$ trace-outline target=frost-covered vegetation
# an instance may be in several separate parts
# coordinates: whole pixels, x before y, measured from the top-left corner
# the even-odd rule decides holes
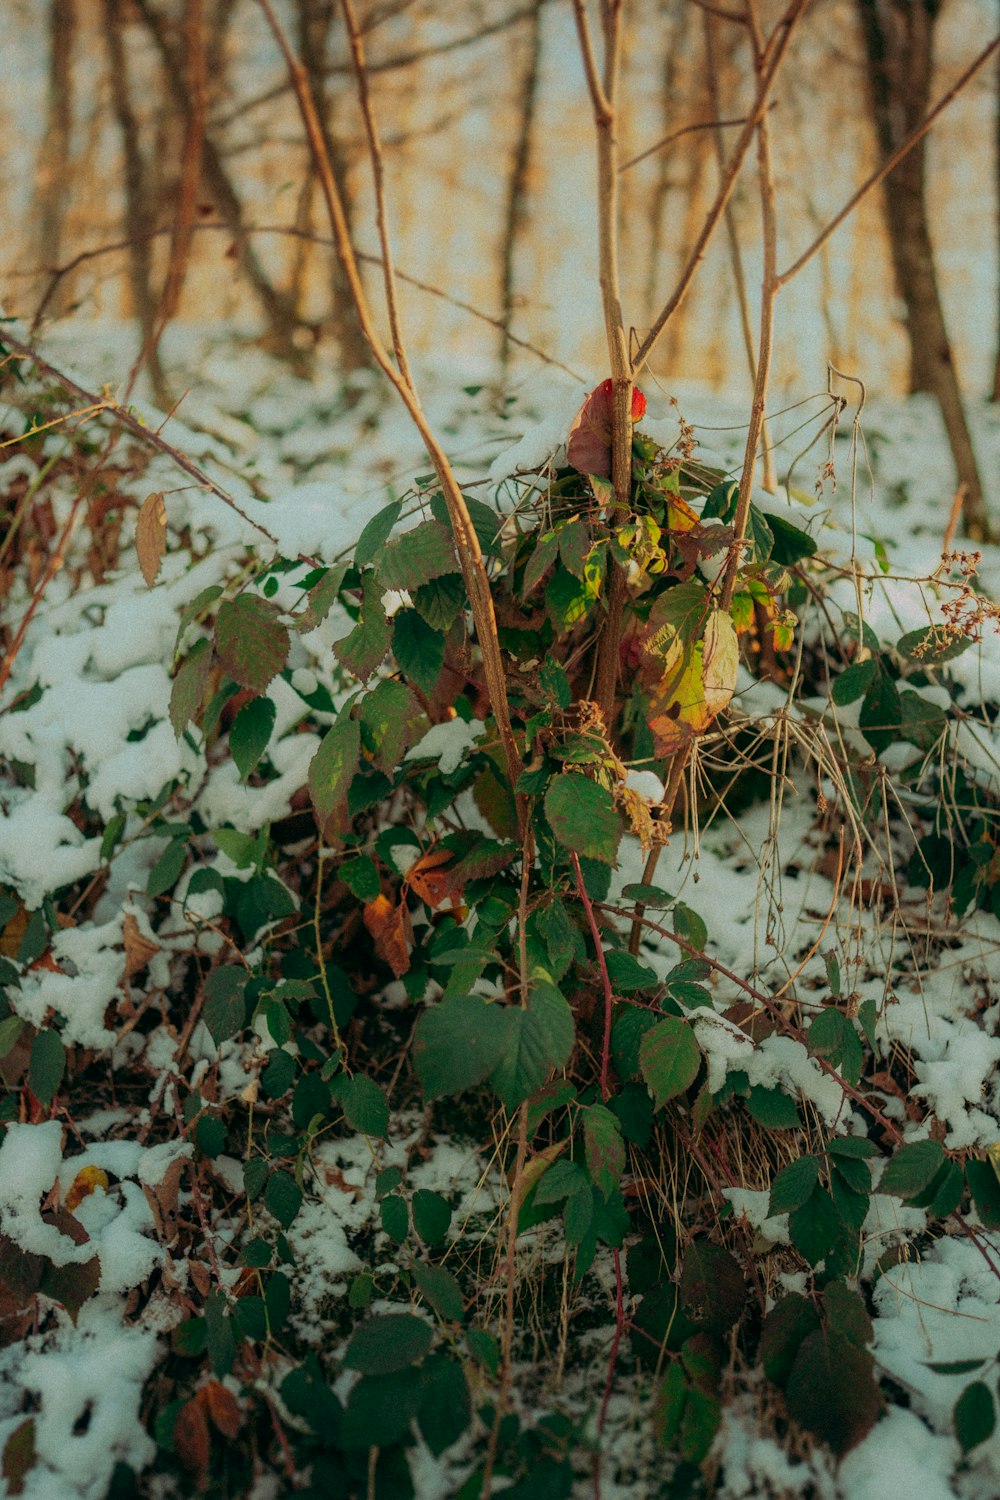
[[[781,444],[776,493],[758,490],[728,609],[720,609],[745,411],[692,390],[648,395],[633,441],[634,519],[617,525],[601,470],[602,428],[581,388],[548,373],[500,404],[478,376],[430,371],[428,407],[455,463],[483,549],[507,670],[520,779],[512,786],[442,501],[411,434],[363,374],[347,390],[331,371],[303,383],[260,355],[174,346],[204,380],[162,437],[212,479],[216,493],[25,360],[5,362],[0,573],[10,671],[0,703],[0,896],[4,1139],[0,1148],[0,1443],[6,1492],[35,1498],[152,1495],[475,1496],[488,1484],[512,1496],[758,1495],[992,1497],[1000,1485],[995,1424],[1000,1313],[1000,918],[999,549],[972,558],[947,538],[952,472],[933,411],[921,401],[855,412],[826,397],[771,420]],[[592,654],[612,559],[631,585],[612,723],[592,704]],[[97,385],[102,349],[75,336],[79,385]],[[979,450],[1000,467],[1000,428],[983,416]]]

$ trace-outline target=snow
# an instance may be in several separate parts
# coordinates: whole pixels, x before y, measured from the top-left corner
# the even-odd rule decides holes
[[[20,1247],[64,1265],[100,1259],[100,1291],[83,1306],[77,1326],[54,1304],[24,1342],[0,1353],[0,1448],[23,1418],[22,1399],[33,1405],[39,1461],[24,1485],[29,1500],[103,1500],[116,1460],[142,1471],[155,1452],[142,1420],[142,1390],[162,1355],[175,1306],[135,1296],[160,1271],[188,1276],[161,1239],[153,1204],[193,1149],[181,1141],[141,1144],[137,1134],[209,1079],[220,1101],[253,1099],[269,1033],[216,1046],[202,1023],[193,1029],[182,1068],[176,1032],[160,1022],[118,1040],[128,1008],[180,982],[183,964],[221,949],[218,893],[184,894],[147,910],[141,889],[164,840],[146,837],[137,806],[174,787],[177,816],[199,818],[198,864],[240,876],[209,836],[223,825],[251,835],[286,815],[304,784],[320,733],[299,731],[307,697],[321,687],[345,702],[330,646],[349,628],[340,610],[293,644],[290,684],[278,676],[267,688],[278,714],[259,785],[243,785],[230,759],[174,736],[167,716],[178,614],[208,583],[234,588],[275,552],[253,521],[271,531],[282,555],[329,562],[347,550],[366,520],[427,465],[404,419],[384,412],[361,376],[357,409],[333,414],[318,392],[253,353],[237,361],[216,354],[168,436],[213,470],[251,519],[195,488],[168,495],[169,547],[157,584],[147,591],[128,552],[105,582],[58,576],[26,638],[0,711],[0,757],[27,770],[0,788],[0,878],[29,908],[99,870],[101,839],[77,827],[78,807],[104,824],[121,809],[129,818],[92,915],[52,935],[51,966],[29,969],[9,995],[16,1013],[37,1027],[56,1024],[66,1044],[141,1070],[143,1114],[114,1105],[88,1111],[67,1134],[61,1120],[9,1124],[0,1147],[0,1227]],[[741,672],[738,700],[747,727],[797,752],[781,804],[756,804],[730,820],[720,808],[691,836],[678,831],[662,854],[655,879],[705,918],[711,953],[737,977],[710,979],[711,1005],[688,1012],[715,1091],[734,1072],[803,1100],[812,1123],[845,1133],[858,1128],[852,1104],[797,1037],[775,1032],[756,1042],[723,1014],[753,987],[787,993],[806,1026],[830,998],[823,953],[837,953],[846,993],[878,1005],[877,1042],[885,1060],[906,1053],[910,1097],[886,1099],[884,1112],[917,1140],[938,1120],[947,1150],[981,1152],[1000,1136],[1000,922],[983,912],[956,923],[917,896],[887,917],[823,862],[831,831],[817,820],[817,793],[847,809],[832,750],[846,745],[868,755],[856,704],[834,707],[823,695],[789,708],[787,689]],[[972,1377],[935,1374],[928,1362],[995,1354],[1000,1342],[999,1286],[974,1244],[950,1231],[928,1244],[926,1213],[875,1191],[865,1226],[861,1284],[874,1303],[874,1356],[888,1396],[883,1418],[838,1470],[819,1450],[801,1456],[761,1430],[752,1390],[728,1401],[717,1449],[721,1497],[814,1494],[821,1500],[877,1500],[912,1490],[926,1500],[991,1500],[1000,1490],[996,1439],[963,1460],[953,1434],[953,1404]],[[342,1335],[345,1296],[376,1245],[393,1267],[373,1188],[378,1167],[399,1165],[407,1186],[442,1192],[453,1207],[452,1240],[491,1226],[499,1197],[496,1170],[459,1139],[428,1137],[423,1119],[395,1115],[387,1144],[350,1136],[313,1142],[304,1207],[289,1229],[297,1338],[323,1351]],[[870,495],[823,491],[814,507],[787,509],[850,574],[830,586],[832,616],[859,609],[886,644],[940,616],[947,589],[935,580],[949,467],[931,409],[920,403],[870,409],[878,482]],[[537,481],[518,472],[555,461],[585,391],[553,376],[527,387],[505,419],[455,403],[452,369],[426,383],[431,419],[452,426],[463,469],[510,510]],[[958,697],[968,716],[948,731],[940,755],[965,760],[986,788],[1000,786],[1000,650],[988,628],[983,640],[914,692],[946,709]],[[767,1182],[751,1180],[723,1191],[763,1256],[777,1246],[773,1284],[808,1288],[808,1278],[787,1268],[787,1217],[769,1218]],[[485,736],[485,723],[456,718],[432,726],[406,756],[452,774]],[[864,876],[879,880],[896,857],[870,808],[841,814]],[[48,1195],[65,1195],[87,1165],[109,1175],[74,1211],[90,1240],[79,1247],[41,1216]],[[146,980],[124,986],[126,911],[158,947]],[[724,400],[688,391],[684,414],[720,426],[731,416]],[[159,457],[133,482],[137,497],[177,483],[171,464]],[[684,955],[649,933],[640,956],[662,976]],[[612,890],[642,879],[644,854],[628,840]],[[418,1450],[418,1492],[432,1500],[445,1469]],[[654,804],[664,783],[650,770],[630,770],[627,785]],[[241,1189],[241,1163],[226,1155],[210,1166],[235,1197]],[[738,461],[738,437],[712,434],[721,465]],[[673,414],[642,424],[668,445],[678,436]],[[37,472],[19,456],[0,464],[0,483]],[[401,836],[390,856],[402,873],[419,852]],[[911,1260],[878,1272],[887,1249],[917,1245]],[[1000,431],[982,424],[980,444],[995,469]],[[1000,584],[1000,549],[986,550],[981,577]],[[895,778],[922,754],[903,748],[887,764]],[[905,815],[932,819],[917,787]],[[402,984],[385,992],[384,1007],[409,1005]],[[460,804],[468,827],[485,826],[469,797]],[[803,639],[816,645],[819,623],[804,609]],[[297,573],[282,575],[279,599],[292,601]],[[625,1424],[638,1398],[629,1397],[611,1406]],[[782,497],[759,496],[764,510],[785,514]],[[906,491],[897,510],[883,496]],[[232,1223],[214,1226],[221,1245]]]

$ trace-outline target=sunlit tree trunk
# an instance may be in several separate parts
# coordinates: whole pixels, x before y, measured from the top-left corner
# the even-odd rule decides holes
[[[937,279],[926,197],[926,142],[921,140],[885,180],[886,219],[897,288],[905,306],[910,354],[909,390],[931,392],[940,406],[959,481],[965,488],[963,516],[970,535],[981,537],[990,531],[980,476],[957,377]],[[934,33],[944,0],[857,0],[867,57],[870,104],[879,150],[886,158],[922,120],[929,107],[934,61]]]
[[[995,184],[997,196],[997,246],[1000,253],[1000,53],[998,55],[994,110],[995,150]],[[998,326],[997,339],[997,349],[995,361],[991,397],[994,402],[1000,402],[1000,326]],[[997,289],[1000,290],[1000,273],[996,278]],[[998,306],[998,316],[1000,316],[1000,306]]]
[[[528,43],[527,59],[520,88],[517,133],[512,154],[505,206],[501,253],[500,279],[502,328],[499,347],[502,376],[501,390],[505,389],[511,351],[509,333],[515,309],[516,254],[521,231],[527,222],[532,142],[537,109],[542,37],[542,0],[536,0]]]
[[[45,128],[38,154],[35,193],[40,208],[37,258],[41,269],[54,269],[60,262],[66,215],[69,206],[71,185],[71,135],[73,115],[73,51],[77,28],[76,0],[49,0],[49,69]],[[57,314],[65,305],[69,290],[64,282],[53,309]]]

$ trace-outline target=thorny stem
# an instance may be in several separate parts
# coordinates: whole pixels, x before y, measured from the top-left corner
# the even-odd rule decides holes
[[[690,755],[690,746],[677,751],[672,761],[667,785],[658,810],[658,823],[666,824],[668,831],[684,774]],[[638,952],[645,909],[643,903],[637,903],[634,911],[629,943],[629,951],[634,957]],[[658,843],[650,851],[643,871],[642,884],[652,885],[663,845]]]
[[[605,1102],[609,1098],[610,1090],[608,1082],[613,1004],[613,992],[600,933],[595,917],[593,904],[586,889],[577,852],[570,852],[578,892],[585,911],[595,949],[600,972],[604,997],[604,1026],[601,1055],[600,1082],[601,1097]]]
[[[509,1400],[512,1378],[513,1340],[514,1336],[518,1221],[523,1195],[524,1172],[528,1146],[528,1105],[526,1100],[520,1105],[518,1113],[518,1143],[511,1185],[506,1232],[505,1263],[505,1307],[501,1343],[500,1382],[493,1422],[488,1439],[480,1500],[490,1500],[500,1425]]]

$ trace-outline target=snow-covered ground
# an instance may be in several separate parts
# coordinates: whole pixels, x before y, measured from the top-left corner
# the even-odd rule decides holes
[[[290,813],[320,736],[298,728],[317,684],[333,688],[330,645],[347,629],[341,613],[296,640],[289,677],[271,685],[277,716],[267,781],[244,787],[233,764],[174,734],[168,715],[171,661],[181,613],[206,589],[274,556],[261,525],[303,569],[345,553],[372,514],[427,470],[409,423],[361,378],[349,403],[328,368],[307,386],[258,353],[215,348],[192,333],[169,331],[171,362],[197,371],[197,384],[162,434],[206,469],[243,512],[195,488],[166,455],[154,454],[118,482],[125,496],[165,492],[170,544],[155,588],[147,590],[127,544],[117,567],[99,582],[87,568],[82,528],[31,624],[0,705],[0,759],[16,770],[0,788],[0,882],[32,912],[63,887],[95,876],[102,888],[86,919],[53,933],[50,966],[32,968],[7,995],[14,1014],[39,1027],[54,1010],[64,1042],[106,1060],[110,1075],[131,1080],[126,1096],[86,1119],[64,1111],[57,1120],[10,1123],[0,1151],[0,1222],[13,1245],[63,1266],[100,1259],[100,1284],[74,1320],[51,1299],[0,1356],[0,1450],[32,1414],[36,1457],[19,1492],[31,1500],[104,1500],[119,1462],[143,1472],[157,1451],[143,1421],[143,1397],[203,1274],[179,1250],[175,1216],[200,1214],[182,1170],[190,1145],[152,1142],[192,1087],[212,1075],[220,1102],[254,1088],[266,1038],[216,1044],[201,1021],[185,1036],[164,1001],[187,955],[219,951],[214,890],[147,902],[145,881],[170,839],[141,837],[146,805],[174,784],[186,818],[248,834]],[[832,827],[817,820],[817,797],[841,807],[832,746],[857,741],[857,706],[806,699],[790,710],[785,690],[744,677],[736,705],[749,727],[790,757],[782,795],[672,839],[657,878],[707,921],[714,957],[749,982],[820,989],[835,953],[846,993],[875,1003],[880,1054],[906,1049],[913,1088],[886,1096],[883,1112],[916,1140],[935,1130],[948,1149],[983,1153],[1000,1141],[1000,920],[983,910],[956,922],[941,899],[907,887],[892,901],[899,821],[927,815],[913,772],[925,753],[910,745],[885,761],[901,793],[885,814],[840,812],[844,861],[831,863]],[[989,1500],[1000,1491],[1000,1440],[995,1436],[963,1459],[951,1413],[970,1375],[936,1373],[931,1364],[1000,1354],[1000,1279],[959,1231],[922,1241],[925,1213],[876,1192],[865,1229],[867,1286],[884,1251],[902,1241],[921,1244],[919,1256],[886,1269],[873,1287],[874,1355],[887,1404],[877,1427],[838,1467],[819,1448],[791,1450],[763,1426],[753,1390],[734,1393],[712,1456],[720,1496],[817,1495],[826,1500],[875,1500],[911,1489],[925,1500]],[[826,438],[794,465],[791,500],[761,494],[761,504],[807,525],[842,575],[826,585],[830,609],[856,612],[887,642],[940,616],[934,585],[954,484],[937,413],[918,400],[866,407],[853,479],[850,410],[842,420],[832,477],[813,485],[831,450]],[[343,1336],[342,1302],[373,1238],[383,1236],[373,1187],[377,1169],[410,1166],[410,1183],[449,1193],[456,1240],[489,1229],[499,1190],[494,1166],[459,1138],[427,1141],[420,1119],[399,1117],[377,1162],[362,1135],[328,1142],[315,1154],[305,1207],[291,1228],[294,1329],[304,1344],[330,1351]],[[549,368],[524,379],[512,402],[497,404],[482,369],[426,371],[426,408],[471,492],[510,509],[519,492],[509,475],[546,461],[563,440],[584,389]],[[851,1132],[851,1107],[799,1041],[773,1034],[757,1046],[722,1014],[741,994],[720,980],[695,1026],[716,1089],[733,1070],[796,1094],[828,1127]],[[987,624],[982,641],[949,664],[946,693],[966,714],[944,753],[963,760],[982,786],[1000,794],[1000,638]],[[690,388],[649,393],[648,432],[669,447],[678,437],[675,396],[706,461],[731,469],[740,456],[741,403]],[[94,390],[128,369],[120,330],[73,331],[72,341],[53,338],[47,352]],[[89,1167],[104,1174],[76,1210],[89,1239],[78,1245],[41,1216]],[[613,1328],[613,1286],[586,1379],[569,1367],[560,1390],[570,1406],[594,1400]],[[819,399],[806,432],[801,409],[772,417],[782,475],[828,415]],[[1000,414],[987,408],[972,413],[988,495],[1000,497]],[[777,1247],[788,1237],[783,1218],[767,1219],[766,1180],[733,1194],[734,1209]],[[609,1409],[608,1454],[629,1430],[643,1379],[626,1373]],[[421,1500],[448,1495],[458,1473],[420,1448],[414,1470]],[[604,1498],[645,1493],[647,1453],[604,1472]],[[984,548],[978,578],[987,593],[1000,598],[1000,548]],[[240,1274],[222,1252],[242,1227],[238,1217],[214,1222],[224,1278]],[[206,842],[198,867],[240,876],[239,862]],[[242,1164],[222,1154],[208,1171],[239,1194]],[[123,813],[121,840],[107,868],[98,830]],[[17,579],[4,604],[16,622],[28,605],[28,581]],[[0,465],[0,482],[10,486],[35,465],[19,455]],[[61,480],[52,499],[55,526],[69,515],[74,492]],[[638,845],[615,876],[619,886],[642,879]],[[665,972],[676,954],[648,947],[643,959]],[[122,981],[142,943],[144,979]],[[63,454],[64,430],[45,436],[45,455]],[[164,1016],[152,1029],[132,1019],[149,1005]],[[545,1236],[529,1235],[525,1260],[545,1254]],[[69,815],[78,799],[94,818]]]

